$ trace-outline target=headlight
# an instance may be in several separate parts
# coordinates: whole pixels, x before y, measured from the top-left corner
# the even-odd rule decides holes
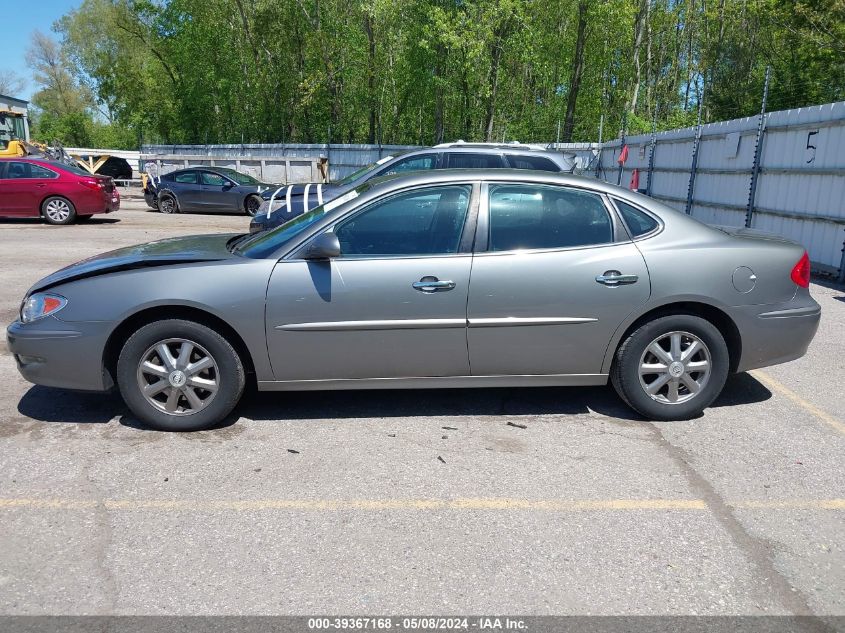
[[[68,303],[67,299],[59,295],[47,293],[35,293],[26,298],[21,308],[20,315],[22,323],[29,323],[55,313],[63,308]]]

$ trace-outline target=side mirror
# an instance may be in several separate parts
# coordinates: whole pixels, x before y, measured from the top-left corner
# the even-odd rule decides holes
[[[338,237],[334,232],[325,232],[314,239],[309,246],[304,254],[304,258],[308,260],[327,260],[341,256],[341,249]]]

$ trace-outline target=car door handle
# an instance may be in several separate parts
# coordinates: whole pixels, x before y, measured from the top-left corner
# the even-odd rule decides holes
[[[630,274],[623,274],[615,270],[610,270],[595,278],[596,282],[612,287],[620,285],[632,284],[638,282],[638,275]]]
[[[419,281],[413,282],[412,287],[425,293],[432,293],[440,291],[446,291],[454,289],[456,286],[455,282],[447,280],[440,281],[435,277],[424,277]]]

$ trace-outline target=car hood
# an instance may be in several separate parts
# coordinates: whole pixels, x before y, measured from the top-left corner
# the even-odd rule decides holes
[[[86,259],[61,269],[42,279],[31,288],[28,294],[74,280],[125,270],[193,262],[214,261],[236,257],[227,249],[227,243],[239,234],[217,234],[215,235],[201,235],[172,238],[121,248]]]
[[[318,185],[324,202],[333,198],[342,187],[336,184],[320,183],[298,183],[295,184],[272,186],[267,190],[261,193],[263,199],[268,200],[275,195],[275,199],[280,200],[285,200],[289,191],[291,196],[296,196],[300,197],[304,195],[305,187],[309,187],[309,198],[318,196]]]

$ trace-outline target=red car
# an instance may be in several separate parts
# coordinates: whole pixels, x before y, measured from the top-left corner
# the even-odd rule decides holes
[[[0,158],[0,216],[11,217],[43,217],[46,222],[52,224],[70,224],[77,220],[88,220],[93,214],[108,213],[119,209],[120,197],[111,177],[93,175],[76,166],[49,160],[29,158]]]

